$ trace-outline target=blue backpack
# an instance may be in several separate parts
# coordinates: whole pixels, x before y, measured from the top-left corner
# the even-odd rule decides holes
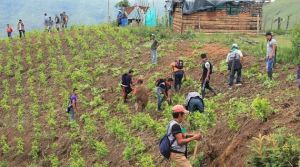
[[[169,128],[170,124],[168,127],[168,128],[167,132],[160,141],[159,146],[160,152],[165,158],[169,159],[171,154],[171,147],[174,142],[175,142],[176,138],[174,138],[174,139],[171,143],[168,137],[171,135],[172,135],[172,133],[168,134],[169,129],[170,127]]]

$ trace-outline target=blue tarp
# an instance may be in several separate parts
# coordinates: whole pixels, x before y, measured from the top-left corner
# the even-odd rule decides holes
[[[154,27],[157,26],[157,17],[156,10],[152,8],[151,8],[147,11],[145,19],[145,25],[150,27]]]

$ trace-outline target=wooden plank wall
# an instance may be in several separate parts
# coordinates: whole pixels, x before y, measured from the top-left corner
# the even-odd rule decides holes
[[[251,16],[250,12],[240,13],[242,14],[236,15],[228,15],[226,11],[224,10],[217,11],[213,12],[200,12],[189,15],[182,15],[181,9],[180,8],[176,8],[176,9],[173,16],[174,18],[173,23],[173,27],[175,31],[180,32],[187,31],[185,30],[191,29],[203,31],[207,31],[213,32],[214,30],[219,32],[220,30],[223,31],[238,31],[243,32],[247,31],[252,32],[257,31],[257,25],[259,25],[259,30],[261,30],[261,22],[262,24],[261,16],[257,17],[258,16]]]

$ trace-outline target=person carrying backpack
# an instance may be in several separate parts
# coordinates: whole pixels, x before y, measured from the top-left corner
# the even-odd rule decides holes
[[[12,35],[13,29],[8,23],[7,25],[7,29],[6,29],[8,37],[8,38],[12,38]]]
[[[266,64],[266,68],[269,79],[271,80],[273,79],[272,75],[273,73],[273,69],[276,59],[277,43],[277,42],[273,37],[272,33],[271,32],[267,32],[266,35],[267,43]]]
[[[157,49],[159,45],[158,40],[157,42],[156,38],[154,34],[151,34],[152,45],[151,46],[151,50],[152,64],[156,65],[157,63]]]
[[[55,17],[55,23],[57,31],[60,31],[60,23],[61,25],[60,21],[61,23],[60,18],[57,14]]]
[[[229,89],[232,89],[233,84],[236,72],[237,74],[236,85],[238,86],[242,85],[241,83],[242,65],[243,54],[242,53],[239,49],[237,44],[233,44],[232,47],[231,52],[227,55],[226,62],[228,65],[229,77],[228,86],[229,84]]]
[[[197,134],[191,134],[187,133],[185,128],[182,125],[186,118],[186,116],[189,112],[181,105],[176,105],[172,108],[172,112],[173,120],[169,122],[167,129],[167,133],[166,136],[170,143],[170,153],[169,157],[176,167],[193,167],[187,158],[187,146],[189,142],[196,140],[200,141],[202,137],[199,133]],[[168,155],[163,155],[167,158],[168,158]]]
[[[171,99],[171,86],[173,82],[173,79],[171,78],[166,79],[168,80],[162,79],[158,79],[156,82],[156,88],[157,92],[156,90],[157,98],[157,108],[158,106],[157,110],[159,111],[163,110],[161,109],[162,103],[165,101],[163,100],[167,100],[169,104],[170,104],[172,100]]]
[[[54,23],[51,17],[49,17],[49,19],[48,23],[49,21],[48,26],[48,32],[51,32],[52,30],[53,25]]]
[[[24,24],[20,18],[19,21],[17,25],[19,32],[19,34],[20,38],[25,37],[25,28]]]
[[[204,102],[201,95],[197,92],[189,92],[187,96],[186,97],[185,101],[185,105],[189,112],[194,112],[198,110],[199,112],[203,113],[204,111]]]
[[[300,64],[298,64],[297,74],[298,86],[299,91],[300,89]]]
[[[137,111],[143,112],[147,105],[148,101],[149,94],[146,88],[143,84],[143,80],[141,79],[140,78],[137,82],[137,87],[136,85],[133,91],[133,94],[136,96],[135,109]]]
[[[124,103],[127,103],[127,100],[128,96],[132,91],[133,90],[132,87],[133,82],[132,81],[133,70],[129,70],[129,72],[122,75],[121,84],[123,95],[123,99]]]
[[[207,57],[207,54],[203,53],[205,54],[201,54],[202,64],[202,70],[201,83],[202,87],[201,91],[203,100],[205,96],[205,89],[208,89],[216,95],[216,93],[210,85],[210,78],[212,73],[213,67],[213,65],[209,61]]]
[[[75,120],[75,112],[78,113],[77,100],[77,88],[74,88],[68,104],[67,112],[69,113],[69,119],[72,120],[70,121]]]
[[[185,77],[183,68],[184,68],[183,60],[177,59],[179,60],[175,60],[175,62],[171,63],[171,66],[170,64],[172,71],[172,72],[174,79],[174,87],[176,92],[180,90],[181,89],[182,81],[183,77]]]

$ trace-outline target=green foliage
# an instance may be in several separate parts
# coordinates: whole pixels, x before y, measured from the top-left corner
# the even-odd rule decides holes
[[[3,134],[0,139],[0,144],[2,153],[5,154],[9,153],[10,149],[10,147],[7,142],[7,139]]]
[[[105,143],[102,141],[92,140],[92,144],[91,142],[93,148],[96,152],[97,156],[100,158],[104,158],[108,153],[109,152],[107,147]]]
[[[19,137],[14,140],[16,140],[16,144],[17,146],[16,145],[17,150],[17,154],[23,154],[24,152],[24,142],[22,138]]]
[[[195,112],[190,114],[188,118],[189,121],[191,125],[191,129],[194,130],[199,130],[199,129],[204,132],[205,132],[210,128],[214,126],[216,121],[216,115],[214,111],[210,110],[206,110],[205,113]]]
[[[262,98],[259,96],[257,96],[252,102],[251,107],[253,110],[253,115],[258,118],[265,122],[266,120],[267,122],[267,119],[274,111],[270,105],[269,101],[267,99],[263,98]]]
[[[3,160],[0,160],[0,167],[8,167],[8,162]]]
[[[233,98],[231,99],[230,99],[227,105],[228,105],[228,111],[226,113],[228,124],[229,128],[236,131],[237,130],[239,129],[239,125],[237,121],[237,118],[243,113],[247,113],[249,111],[249,107],[245,101],[245,99],[241,99]]]
[[[300,56],[300,50],[299,45],[300,47],[300,41],[299,43],[300,39],[300,24],[299,24],[297,25],[296,25],[292,31],[291,35],[292,39],[293,47],[294,45],[294,50],[296,51],[296,55],[299,56]],[[297,63],[300,63],[299,59]]]
[[[228,71],[228,66],[226,62],[226,60],[222,60],[220,63],[218,70],[220,73],[224,73]]]
[[[38,160],[40,150],[40,146],[38,140],[34,140],[32,143],[31,151],[31,155],[33,160],[36,161]]]
[[[267,135],[261,135],[261,133],[258,137],[254,137],[251,143],[250,148],[251,150],[248,161],[248,166],[254,166],[252,167],[261,166],[295,166],[299,165],[300,155],[300,142],[299,138],[287,133],[286,129],[282,129],[277,132],[273,134]]]
[[[202,164],[204,160],[205,156],[206,155],[202,152],[199,154],[198,154],[196,158],[191,162],[193,166],[197,167],[201,167]]]
[[[142,167],[155,167],[155,164],[154,164],[152,156],[147,154],[141,154],[138,159],[139,166]]]
[[[52,167],[59,167],[60,165],[58,157],[54,154],[51,154],[48,159],[49,159],[51,166]]]
[[[72,144],[71,147],[70,158],[69,162],[70,160],[70,167],[83,167],[87,166],[85,164],[85,162],[83,158],[80,154],[80,152],[81,148],[79,144]]]

